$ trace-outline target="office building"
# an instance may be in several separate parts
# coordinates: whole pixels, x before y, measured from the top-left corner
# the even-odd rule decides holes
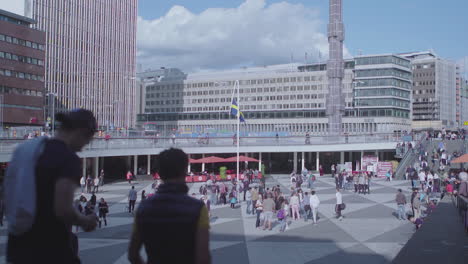
[[[138,115],[139,125],[154,124],[159,131],[177,129],[181,131],[199,133],[207,131],[234,131],[236,120],[230,116],[229,112],[236,81],[240,83],[240,108],[248,122],[242,125],[242,130],[250,133],[275,132],[282,132],[294,135],[302,135],[309,131],[314,135],[329,135],[329,121],[326,113],[328,89],[327,63],[317,63],[309,65],[290,64],[205,73],[191,74],[172,79],[161,78],[146,84],[146,99],[145,114]],[[411,70],[409,60],[398,55],[388,55],[362,56],[344,62],[343,92],[345,109],[342,121],[342,132],[350,134],[375,133],[391,133],[411,129]]]
[[[439,57],[432,52],[421,52],[401,54],[400,55],[410,59],[412,64],[413,78],[413,129],[429,129],[427,128],[441,129],[444,127],[449,128],[453,128],[457,126],[456,113],[456,67],[455,63]]]
[[[132,127],[136,116],[136,80],[135,76],[136,58],[136,40],[137,0],[89,1],[62,1],[28,0],[31,10],[32,18],[37,21],[36,28],[46,33],[46,66],[45,86],[49,95],[47,116],[53,115],[51,109],[59,111],[81,107],[92,110],[95,114],[101,128],[113,128]]]
[[[29,18],[2,10],[0,10],[0,120],[2,127],[23,126],[38,126],[44,124],[44,63],[45,55],[44,51],[45,37],[45,33],[30,27],[36,22]]]

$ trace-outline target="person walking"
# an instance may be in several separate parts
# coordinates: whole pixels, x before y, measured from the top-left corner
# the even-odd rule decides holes
[[[365,188],[364,190],[365,185],[365,181],[364,174],[363,176],[361,172],[359,175],[358,181],[359,185],[359,192],[360,194],[365,192]]]
[[[87,193],[91,193],[93,188],[93,180],[90,175],[88,175],[86,181]]]
[[[314,190],[312,192],[311,190],[310,203],[310,204],[312,212],[313,220],[315,226],[317,224],[317,220],[318,208],[320,204],[320,201]]]
[[[126,179],[130,185],[131,184],[132,184],[133,175],[130,170],[129,170],[126,175]]]
[[[282,200],[277,213],[277,217],[280,225],[280,232],[284,232],[286,228],[286,221],[287,223],[286,216],[286,212],[284,206],[285,206],[284,202],[286,201]]]
[[[421,214],[420,209],[421,202],[420,200],[420,196],[418,190],[419,189],[414,189],[414,191],[412,195],[412,199],[411,202],[413,211],[413,215],[415,218],[419,218]]]
[[[398,208],[398,216],[399,220],[405,220],[405,206],[407,202],[406,199],[405,195],[403,194],[401,189],[398,189],[395,200],[397,204]]]
[[[104,170],[102,169],[99,176],[99,185],[102,187],[104,183]]]
[[[299,198],[296,192],[293,192],[293,193],[290,199],[289,203],[291,207],[292,211],[292,215],[291,216],[293,220],[296,220],[300,218],[299,209]]]
[[[324,175],[324,170],[322,166],[323,165],[319,165],[319,175],[322,176]]]
[[[336,203],[335,210],[337,219],[341,221],[343,218],[341,211],[344,209],[344,205],[341,192],[339,188],[337,188],[336,191]]]
[[[144,190],[142,190],[141,195],[141,201],[143,201],[147,198],[146,191]]]
[[[128,197],[128,203],[129,201],[128,209],[129,213],[133,213],[135,205],[137,198],[137,191],[136,191],[134,186],[132,186],[129,192]]]
[[[80,159],[76,153],[81,151],[92,139],[97,127],[96,120],[91,111],[83,109],[77,109],[69,112],[59,113],[54,118],[59,124],[54,137],[50,138],[41,137],[27,141],[16,148],[13,154],[4,179],[6,216],[9,224],[8,229],[8,240],[6,248],[6,263],[81,263],[78,254],[78,239],[72,231],[73,224],[79,226],[86,232],[94,230],[97,225],[97,219],[95,215],[86,216],[78,212],[74,207],[74,200],[75,190],[79,188],[80,178],[82,172]],[[27,197],[35,206],[35,212],[32,217],[28,218],[17,219],[16,211],[25,210],[12,201],[17,201],[23,197]],[[33,182],[32,186],[36,191],[34,197],[28,192],[18,192],[18,183]],[[24,184],[20,187],[24,190],[29,187]]]
[[[94,180],[94,188],[93,192],[96,193],[98,192],[99,186],[99,177],[95,177]]]
[[[246,215],[251,214],[251,211],[253,211],[253,209],[251,209],[252,203],[251,188],[249,187],[247,192],[246,193]]]
[[[252,208],[252,215],[254,215],[257,209],[256,206],[258,198],[259,200],[259,195],[256,185],[252,190],[251,188],[251,192]]]
[[[164,182],[158,188],[157,194],[147,199],[140,204],[136,213],[134,227],[131,235],[128,252],[128,259],[132,264],[149,263],[202,263],[207,264],[211,263],[211,259],[209,247],[209,223],[208,210],[203,202],[187,195],[189,189],[185,182],[185,177],[189,162],[188,155],[179,149],[171,148],[161,152],[158,157],[159,174]],[[146,249],[148,261],[144,262],[140,254],[142,246]]]
[[[260,193],[258,196],[258,198],[255,204],[255,209],[257,217],[256,220],[256,228],[259,228],[260,226],[260,220],[261,222],[260,216],[263,212],[263,197]]]
[[[306,192],[305,191],[303,200],[304,216],[305,222],[307,222],[310,216],[311,212],[310,200],[310,196],[308,192]]]
[[[359,189],[359,176],[357,175],[353,175],[353,182],[354,188],[354,192],[357,193]]]
[[[86,186],[86,180],[85,176],[82,176],[80,179],[81,193],[84,193]]]
[[[272,226],[273,216],[275,212],[275,203],[272,198],[272,194],[270,193],[267,194],[267,200],[266,198],[263,202],[263,210],[265,219],[264,224],[263,230],[266,230],[267,228],[270,230],[272,230]]]
[[[104,198],[101,198],[99,203],[98,204],[98,208],[99,224],[99,228],[101,228],[102,221],[104,221],[104,225],[107,226],[107,219],[106,217],[109,212],[109,208],[107,203]]]

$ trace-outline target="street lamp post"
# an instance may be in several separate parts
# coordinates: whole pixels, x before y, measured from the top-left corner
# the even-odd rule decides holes
[[[50,105],[52,99],[52,118],[51,116],[52,122],[51,128],[52,132],[52,136],[56,135],[55,134],[55,97],[58,95],[54,93],[49,93],[45,94],[49,97],[49,101],[48,106],[49,104],[49,111],[51,106]],[[50,112],[49,115],[50,117]]]

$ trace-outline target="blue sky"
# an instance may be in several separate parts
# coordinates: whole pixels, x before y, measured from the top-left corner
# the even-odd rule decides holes
[[[346,27],[346,37],[345,44],[350,54],[357,54],[360,50],[364,54],[391,53],[432,49],[441,56],[455,61],[468,56],[468,0],[344,0],[344,16]],[[153,20],[162,17],[175,5],[183,6],[193,13],[198,14],[209,8],[237,8],[246,0],[139,0],[139,16],[146,20]],[[326,25],[328,18],[328,0],[287,0],[283,2],[294,4],[301,4],[308,8],[318,11],[318,18],[322,22],[319,26],[319,31],[326,34]],[[266,0],[267,5],[280,2],[276,0]]]

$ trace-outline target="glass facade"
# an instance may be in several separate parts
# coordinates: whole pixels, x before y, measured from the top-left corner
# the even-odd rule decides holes
[[[356,58],[355,61],[355,65],[364,65],[383,64],[394,64],[408,68],[410,67],[410,61],[406,59],[401,58],[391,55],[387,56],[380,56],[366,57]]]

